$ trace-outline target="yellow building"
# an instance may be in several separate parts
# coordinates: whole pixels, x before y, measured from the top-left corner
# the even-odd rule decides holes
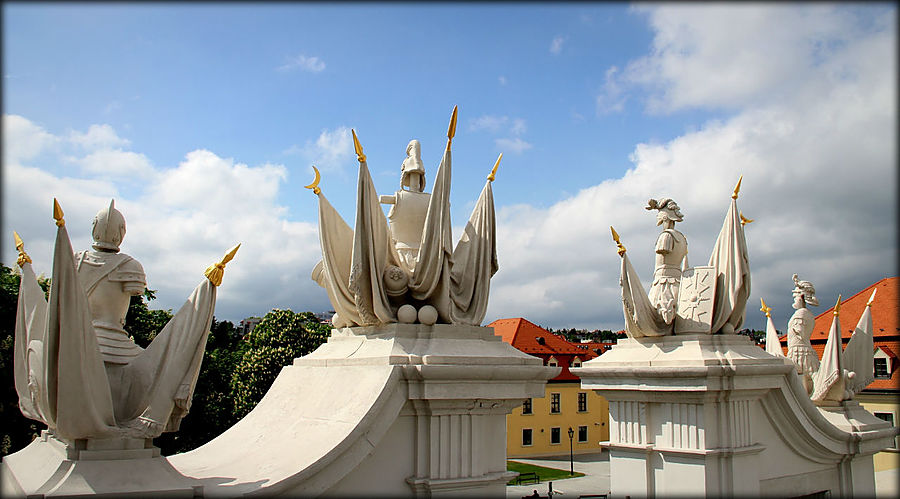
[[[511,458],[568,455],[570,451],[570,428],[571,432],[571,449],[575,454],[601,452],[599,442],[609,440],[608,419],[608,401],[592,391],[580,389],[580,380],[569,371],[569,367],[578,367],[584,362],[596,357],[596,353],[584,345],[571,343],[522,318],[510,319],[501,319],[489,324],[503,340],[523,352],[543,358],[545,365],[562,367],[560,374],[548,382],[543,398],[530,399],[507,416],[507,456]]]

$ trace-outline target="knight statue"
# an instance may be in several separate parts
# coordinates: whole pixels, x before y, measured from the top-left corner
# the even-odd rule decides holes
[[[811,345],[810,340],[815,324],[815,317],[807,306],[818,306],[819,302],[815,294],[815,288],[811,282],[799,280],[798,274],[794,274],[792,278],[795,284],[792,292],[794,313],[789,320],[787,328],[788,350],[787,356],[794,364],[798,374],[801,378],[804,386],[810,395],[813,391],[813,376],[819,368],[819,360]]]
[[[687,255],[687,241],[685,236],[679,231],[674,228],[676,222],[683,222],[683,216],[677,203],[670,198],[664,197],[658,200],[650,199],[645,209],[650,210],[657,209],[657,225],[662,225],[663,229],[657,240],[655,250],[655,266],[653,280],[648,295],[650,301],[666,324],[670,324],[674,321],[680,281],[682,276],[683,263]]]

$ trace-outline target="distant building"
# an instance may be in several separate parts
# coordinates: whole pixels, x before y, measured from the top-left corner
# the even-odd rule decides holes
[[[522,318],[496,320],[488,326],[507,343],[525,353],[542,358],[545,365],[562,367],[561,373],[547,383],[544,398],[526,400],[524,405],[515,409],[507,417],[507,454],[509,458],[561,455],[569,455],[569,442],[568,429],[572,428],[572,446],[575,453],[601,452],[599,441],[609,440],[608,421],[608,402],[592,390],[581,390],[579,378],[569,371],[569,367],[579,367],[582,363],[599,356],[596,350],[603,351],[611,345],[603,343],[572,343]]]
[[[246,336],[248,334],[253,331],[257,325],[261,322],[262,318],[253,316],[244,319],[240,321],[238,328],[242,337]]]
[[[318,319],[321,324],[330,324],[335,313],[334,309],[329,311],[314,313],[314,316]]]
[[[842,301],[840,312],[842,343],[845,348],[874,289],[878,290],[871,309],[873,323],[875,380],[865,389],[854,397],[864,407],[876,416],[897,426],[900,413],[900,362],[897,357],[900,352],[900,290],[900,277],[891,277],[882,279],[850,297]],[[817,316],[810,342],[820,359],[825,347],[833,318],[833,306]],[[875,471],[900,467],[900,452],[896,439],[895,446],[877,454],[875,458]],[[787,351],[786,335],[780,338],[783,349]]]

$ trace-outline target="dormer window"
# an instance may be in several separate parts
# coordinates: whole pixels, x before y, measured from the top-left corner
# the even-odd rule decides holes
[[[575,368],[581,367],[582,363],[581,359],[580,358],[576,356],[573,360],[571,366]]]
[[[874,364],[874,377],[877,379],[890,379],[894,368],[894,360],[883,348],[876,348],[873,360]]]
[[[555,357],[551,356],[549,360],[547,365],[551,367],[556,367],[559,365],[558,361]]]

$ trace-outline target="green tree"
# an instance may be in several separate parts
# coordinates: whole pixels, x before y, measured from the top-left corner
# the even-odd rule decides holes
[[[156,290],[145,289],[142,295],[132,296],[126,318],[125,329],[140,347],[146,348],[173,316],[172,310],[151,310],[148,303],[156,298]]]
[[[311,312],[295,313],[290,310],[274,309],[267,313],[253,331],[246,336],[247,348],[235,370],[231,380],[232,396],[234,404],[234,416],[239,419],[248,413],[261,399],[268,390],[283,367],[292,362],[294,358],[309,354],[326,340],[331,327],[326,324],[321,324]]]

